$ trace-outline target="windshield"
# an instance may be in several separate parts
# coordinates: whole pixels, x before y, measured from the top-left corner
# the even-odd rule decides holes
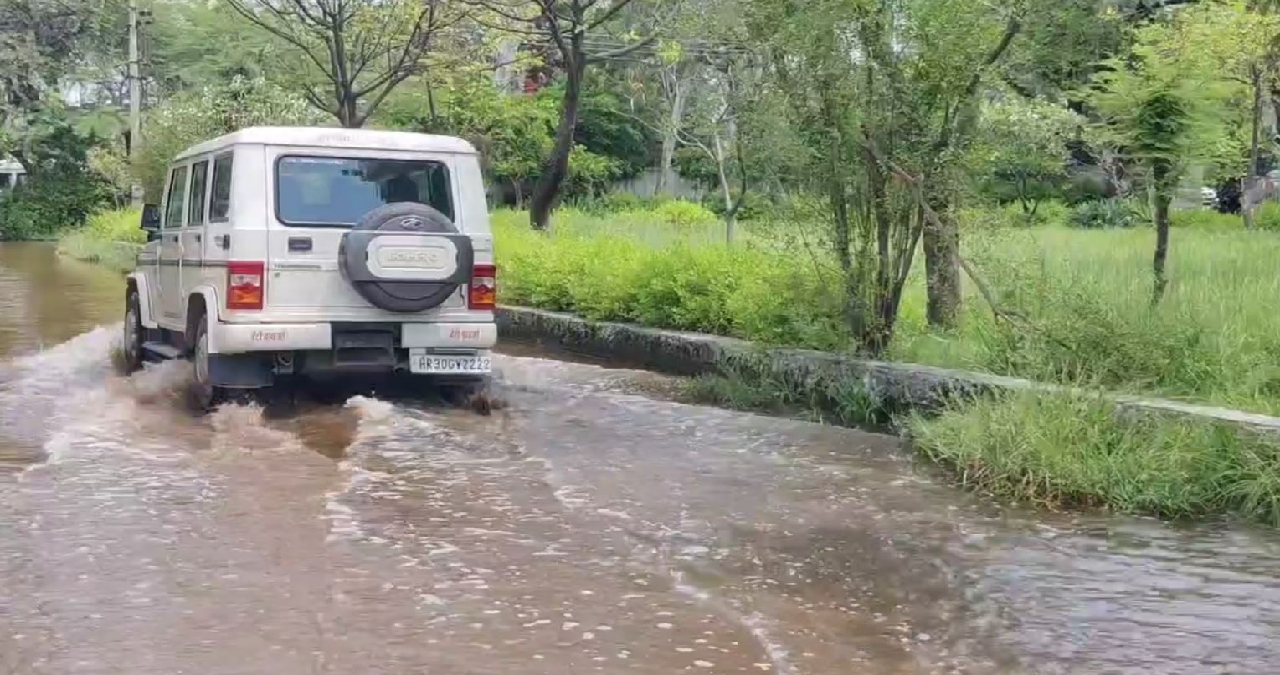
[[[448,170],[442,162],[429,160],[400,160],[291,156],[279,158],[276,167],[276,199],[277,217],[284,225],[351,227],[370,211],[385,204],[401,202],[416,202],[431,206],[450,218],[454,219]]]

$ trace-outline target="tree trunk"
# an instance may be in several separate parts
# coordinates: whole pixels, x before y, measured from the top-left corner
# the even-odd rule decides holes
[[[569,156],[574,144],[574,136],[580,110],[582,83],[585,71],[585,55],[583,49],[575,48],[573,56],[566,69],[567,79],[560,112],[560,118],[552,150],[544,166],[532,195],[530,211],[530,223],[534,230],[548,230],[550,215],[559,195],[561,187],[568,173]]]
[[[1154,282],[1152,300],[1152,307],[1158,305],[1165,293],[1168,283],[1166,267],[1169,239],[1169,210],[1171,199],[1169,181],[1170,169],[1158,162],[1153,168],[1153,182],[1155,187],[1154,204],[1154,223],[1156,231],[1156,244],[1153,259],[1153,272]]]
[[[656,193],[661,194],[671,194],[675,183],[672,166],[687,99],[687,89],[686,84],[678,71],[673,76],[673,86],[672,103],[667,125],[664,130],[660,158],[660,169],[657,182]]]
[[[338,102],[337,116],[340,124],[343,128],[360,128],[363,122],[360,118],[356,99],[351,91],[344,91]]]
[[[1253,94],[1251,121],[1251,139],[1248,170],[1246,176],[1246,189],[1253,186],[1259,173],[1261,121],[1263,98],[1261,75],[1260,69],[1255,65],[1250,68],[1251,85]],[[1245,228],[1252,230],[1255,225],[1255,209],[1241,208]]]
[[[718,178],[724,204],[724,218],[726,229],[726,243],[732,243],[735,237],[736,215],[737,210],[733,197],[727,173],[723,145],[718,132],[713,134],[714,157],[717,167]]]
[[[927,294],[927,317],[929,325],[936,328],[953,328],[957,325],[961,302],[961,278],[959,260],[959,231],[949,211],[949,205],[944,198],[934,198],[929,205],[938,216],[942,227],[927,223],[922,236],[925,259]]]

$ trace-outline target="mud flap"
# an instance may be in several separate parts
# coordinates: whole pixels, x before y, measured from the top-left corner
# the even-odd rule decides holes
[[[231,389],[253,389],[269,387],[274,384],[274,374],[269,361],[260,354],[209,354],[209,374],[211,383],[216,387]]]

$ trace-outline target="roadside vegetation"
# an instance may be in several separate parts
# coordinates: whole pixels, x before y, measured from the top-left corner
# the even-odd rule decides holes
[[[150,3],[142,138],[124,141],[126,92],[118,73],[126,13],[118,0],[90,0],[83,22],[58,22],[58,4],[38,0],[11,22],[48,43],[7,55],[22,75],[0,82],[0,152],[22,161],[30,177],[25,187],[0,197],[0,239],[60,235],[63,253],[124,269],[140,236],[128,197],[135,187],[156,202],[167,159],[183,146],[254,124],[324,124],[462,135],[480,149],[491,188],[504,300],[593,318],[736,336],[760,342],[1003,374],[1080,387],[1184,399],[1280,415],[1280,201],[1266,173],[1280,166],[1280,14],[1271,4],[1224,0],[1164,5],[1132,1],[836,0],[652,0],[527,2],[520,0],[357,0],[351,13],[302,12],[310,0],[167,0]],[[1095,506],[1174,517],[1227,513],[1274,522],[1279,461],[1266,443],[1164,419],[1122,419],[1085,398],[962,402],[936,417],[904,420],[923,455],[951,468],[970,487],[1054,507]],[[889,411],[869,410],[856,385],[839,392],[798,392],[752,369],[696,382],[700,398],[774,412],[806,409],[836,423],[884,423]],[[47,94],[72,83],[95,93],[75,109]]]

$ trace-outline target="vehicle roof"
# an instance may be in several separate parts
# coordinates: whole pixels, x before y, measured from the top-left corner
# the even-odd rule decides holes
[[[25,173],[25,170],[21,163],[8,157],[0,156],[0,171],[9,172],[16,172]]]
[[[475,154],[476,150],[472,144],[462,138],[409,132],[329,127],[250,127],[189,147],[178,155],[176,159],[214,152],[236,145],[256,144],[279,146],[343,148],[373,150],[407,150],[427,152],[461,154]]]

